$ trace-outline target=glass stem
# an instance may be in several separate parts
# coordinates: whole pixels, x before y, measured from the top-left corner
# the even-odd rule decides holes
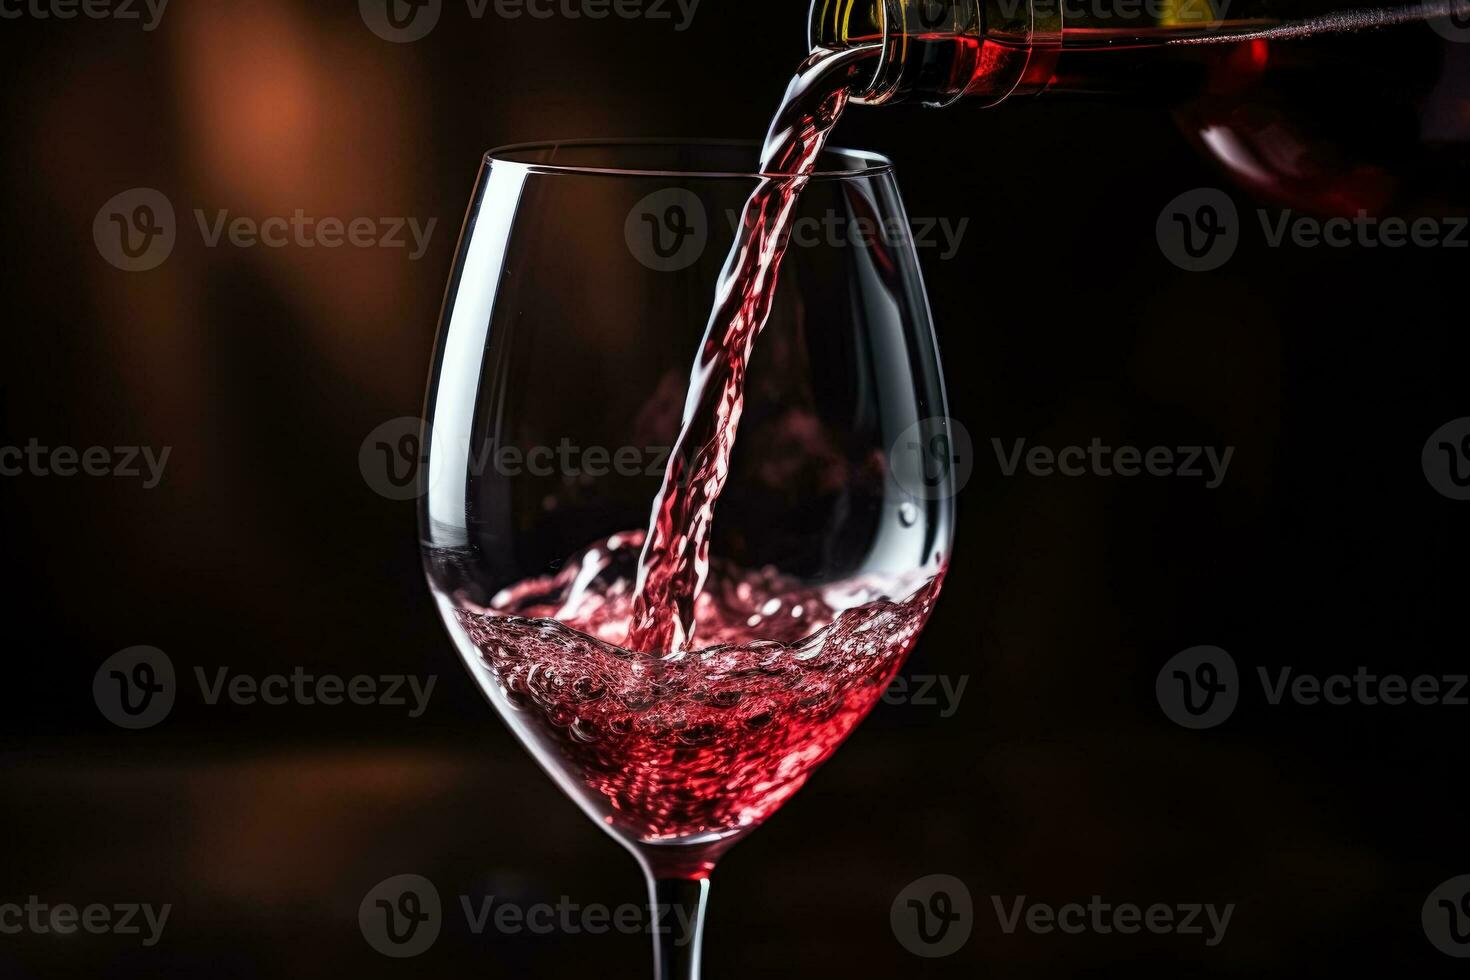
[[[649,869],[648,876],[654,928],[655,980],[699,980],[704,915],[709,888],[709,878],[663,877]]]

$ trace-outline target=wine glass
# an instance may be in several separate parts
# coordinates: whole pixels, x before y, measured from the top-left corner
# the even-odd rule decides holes
[[[800,195],[770,314],[745,374],[743,414],[713,523],[706,580],[695,606],[695,632],[683,649],[626,650],[641,547],[669,462],[714,291],[747,198],[763,178],[748,172],[758,147],[722,143],[580,142],[505,148],[487,155],[474,191],[446,294],[426,408],[420,529],[427,579],[455,645],[486,697],[546,771],[587,814],[634,854],[646,872],[655,906],[685,905],[695,924],[690,939],[655,935],[656,971],[662,979],[698,977],[699,935],[710,872],[720,854],[784,803],[875,705],[927,620],[950,555],[953,509],[945,395],[919,267],[892,167],[874,154],[829,149]]]

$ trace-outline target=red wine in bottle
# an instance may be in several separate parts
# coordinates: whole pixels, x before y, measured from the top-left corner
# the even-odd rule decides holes
[[[1448,211],[1470,200],[1463,176],[1470,161],[1470,43],[1470,0],[946,0],[814,0],[810,25],[811,43],[824,48],[882,44],[882,52],[850,98],[855,104],[994,105],[1037,95],[1145,100],[1169,107],[1190,139],[1220,162],[1238,182],[1265,199],[1327,213]]]

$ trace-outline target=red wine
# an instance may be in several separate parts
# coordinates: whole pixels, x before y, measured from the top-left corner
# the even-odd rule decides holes
[[[499,593],[488,610],[460,609],[456,615],[510,710],[503,712],[552,771],[571,775],[562,784],[601,821],[639,841],[714,840],[759,823],[795,792],[877,702],[926,622],[943,574],[906,580],[869,578],[806,589],[772,571],[742,571],[715,560],[695,606],[694,621],[709,647],[655,658],[624,647],[633,598],[630,584],[644,532],[634,531],[615,536],[569,561],[558,575],[528,580]]]
[[[643,652],[679,651],[693,646],[696,624],[695,607],[709,569],[709,540],[716,503],[724,486],[743,407],[743,383],[755,342],[767,319],[778,283],[780,263],[788,245],[795,204],[846,104],[852,71],[875,55],[877,50],[860,47],[841,52],[817,51],[803,65],[791,83],[770,128],[761,156],[761,181],[744,206],[739,234],[719,279],[714,305],[690,380],[681,429],[651,514],[644,552],[639,565],[628,647]]]

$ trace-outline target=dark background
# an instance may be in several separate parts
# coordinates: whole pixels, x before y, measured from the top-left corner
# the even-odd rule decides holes
[[[412,504],[383,500],[358,472],[358,446],[380,422],[419,413],[443,286],[481,152],[511,141],[594,136],[757,137],[802,50],[805,6],[704,0],[688,32],[649,20],[474,20],[455,2],[424,41],[394,46],[368,32],[353,3],[171,4],[156,32],[114,21],[5,20],[3,65],[4,444],[172,446],[159,488],[120,478],[3,478],[4,756],[0,901],[173,903],[158,947],[120,936],[0,935],[0,976],[408,976],[469,970],[494,977],[647,976],[646,938],[620,935],[470,936],[453,896],[613,905],[644,900],[636,866],[561,795],[483,702],[449,646],[420,575]],[[717,869],[706,941],[708,977],[1311,975],[1348,965],[1432,977],[1459,969],[1426,941],[1419,909],[1434,886],[1470,869],[1464,830],[1464,707],[1266,706],[1255,667],[1313,672],[1464,673],[1468,504],[1435,493],[1419,463],[1429,433],[1469,411],[1460,250],[1269,247],[1250,218],[1235,258],[1213,273],[1182,272],[1161,254],[1154,223],[1168,200],[1198,186],[1227,187],[1245,216],[1258,205],[1191,146],[1163,104],[1045,98],[995,108],[853,110],[837,141],[890,154],[912,215],[971,219],[956,258],[921,252],[955,415],[973,434],[977,454],[944,597],[905,673],[969,679],[957,713],[919,704],[883,705],[796,798]],[[188,679],[195,666],[269,672],[437,674],[439,684],[422,719],[383,707],[208,707],[187,692],[159,727],[131,734],[110,726],[91,700],[92,675],[107,656],[137,643],[161,647]],[[1085,445],[1094,435],[1112,444],[1236,446],[1227,481],[1002,476],[989,440]],[[1225,941],[1208,949],[1200,936],[1004,934],[989,896],[1061,904],[1097,894],[1112,902],[1237,904]],[[437,217],[430,250],[204,248],[192,209],[250,215]],[[452,908],[440,942],[417,960],[389,961],[362,941],[355,910],[374,883],[401,872],[429,876]],[[1202,643],[1228,649],[1247,680],[1240,709],[1219,729],[1190,732],[1168,721],[1154,697],[1155,675],[1173,654]],[[179,245],[157,271],[129,275],[103,261],[92,241],[93,216],[115,193],[157,187],[179,210]],[[962,878],[975,900],[975,934],[957,955],[920,960],[894,940],[888,908],[909,881],[938,872]]]

